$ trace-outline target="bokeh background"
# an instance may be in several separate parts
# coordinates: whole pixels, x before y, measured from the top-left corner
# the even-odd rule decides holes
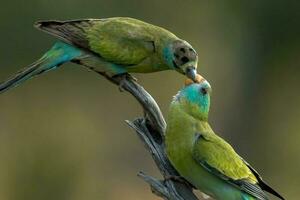
[[[232,0],[228,1],[172,0],[165,1],[157,0],[146,1],[132,0],[32,0],[26,1],[12,0],[2,2],[0,9],[0,80],[4,80],[13,73],[34,61],[52,45],[54,38],[36,30],[31,26],[35,21],[45,19],[102,18],[116,16],[129,16],[165,27],[191,43],[200,55],[199,72],[209,80],[213,88],[212,104],[210,121],[215,131],[231,143],[241,155],[251,163],[271,185],[290,200],[299,199],[300,176],[300,86],[300,1],[282,1],[267,0],[242,1]],[[152,195],[147,185],[135,175],[141,170],[160,178],[152,159],[131,129],[124,124],[124,119],[133,119],[142,114],[141,108],[129,94],[119,92],[117,88],[103,78],[74,64],[66,64],[61,68],[29,81],[19,87],[0,95],[0,200],[70,200],[114,200],[118,199],[131,200],[150,200],[159,198]],[[182,86],[184,78],[175,72],[164,72],[137,76],[140,82],[156,99],[165,115],[172,97]]]

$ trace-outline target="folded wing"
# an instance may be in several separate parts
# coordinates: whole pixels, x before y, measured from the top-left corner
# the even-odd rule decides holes
[[[129,18],[110,18],[106,19],[90,19],[66,21],[45,21],[37,22],[35,26],[39,29],[57,37],[62,40],[75,46],[84,49],[93,53],[112,63],[123,65],[136,65],[156,51],[155,48],[153,34],[150,33],[154,26],[141,21]]]
[[[266,200],[268,199],[266,195],[258,184],[258,181],[254,174],[234,150],[231,146],[222,139],[215,135],[213,136],[207,135],[197,134],[195,140],[193,148],[193,157],[200,165],[211,173],[226,181],[234,186],[260,200]]]

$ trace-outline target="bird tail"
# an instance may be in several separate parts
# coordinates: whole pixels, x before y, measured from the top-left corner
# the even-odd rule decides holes
[[[282,200],[285,200],[285,198],[283,197],[277,192],[265,183],[266,182],[261,181],[260,180],[259,185],[262,189],[275,196]]]
[[[44,54],[41,58],[24,69],[18,72],[7,80],[1,83],[0,84],[0,93],[17,86],[21,83],[33,77],[56,68],[62,64],[66,62],[70,61],[82,55],[83,52],[79,49],[76,48],[71,45],[61,42],[57,42],[51,49]]]

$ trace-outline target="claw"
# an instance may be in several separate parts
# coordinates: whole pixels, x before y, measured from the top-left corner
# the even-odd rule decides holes
[[[135,81],[133,82],[137,82],[137,78],[136,78],[130,74],[127,74],[127,78],[130,80]]]
[[[164,178],[164,182],[170,180],[171,180],[187,185],[188,187],[197,188],[194,186],[184,178],[180,176],[172,175],[166,175]]]
[[[118,88],[120,92],[124,92],[125,90],[123,86],[124,86],[124,82],[126,79],[127,78],[122,78],[119,84]]]
[[[127,73],[123,74],[117,75],[115,76],[118,76],[120,80],[119,85],[119,90],[120,92],[124,92],[125,90],[123,86],[124,86],[125,82],[126,81],[128,80],[136,82],[137,80],[136,78],[131,75]]]

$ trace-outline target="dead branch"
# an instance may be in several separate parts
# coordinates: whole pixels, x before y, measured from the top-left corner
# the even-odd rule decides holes
[[[150,153],[158,168],[165,180],[159,180],[141,172],[137,175],[149,184],[153,193],[167,200],[198,200],[198,198],[193,194],[191,185],[187,183],[176,181],[166,177],[180,176],[172,166],[165,153],[164,134],[166,127],[166,123],[159,107],[151,95],[130,76],[109,77],[104,74],[99,73],[113,83],[117,85],[134,96],[134,97],[140,104],[143,108],[144,112],[144,116],[132,121],[125,120],[129,126],[134,129],[146,148]]]

